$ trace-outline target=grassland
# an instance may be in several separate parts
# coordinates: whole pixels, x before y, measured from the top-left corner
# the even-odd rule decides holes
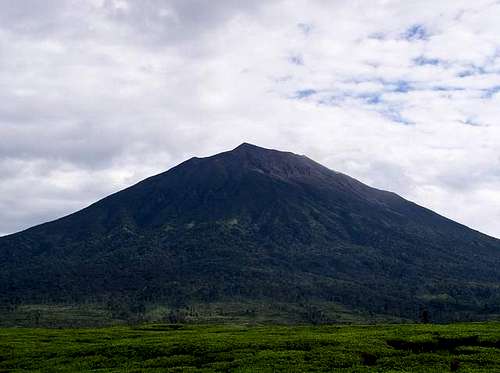
[[[114,372],[124,371],[131,372],[329,372],[333,371],[362,372],[382,371],[405,372],[500,372],[500,322],[439,325],[408,324],[404,325],[366,325],[279,326],[158,324],[138,326],[120,326],[101,328],[65,328],[59,329],[37,328],[0,328],[0,372],[42,371],[47,372],[101,371]]]

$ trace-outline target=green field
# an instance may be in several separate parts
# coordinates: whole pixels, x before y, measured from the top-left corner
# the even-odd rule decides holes
[[[0,328],[0,372],[33,371],[60,372],[90,371],[165,372],[324,372],[335,371],[358,372],[386,371],[425,372],[500,372],[500,322],[441,325],[417,324],[395,325],[369,325],[275,326],[160,324],[137,326],[119,326],[103,328],[59,329],[33,328]]]

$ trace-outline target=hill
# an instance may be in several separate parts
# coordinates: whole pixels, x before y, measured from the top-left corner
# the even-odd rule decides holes
[[[374,189],[348,176],[331,170],[304,156],[242,144],[234,150],[205,158],[193,158],[163,173],[147,179],[69,216],[0,239],[0,296],[3,302],[36,303],[104,301],[123,297],[134,303],[165,303],[176,306],[224,301],[252,301],[303,304],[329,302],[363,312],[415,318],[420,309],[428,308],[436,320],[477,319],[500,313],[500,241],[463,226],[389,192]]]

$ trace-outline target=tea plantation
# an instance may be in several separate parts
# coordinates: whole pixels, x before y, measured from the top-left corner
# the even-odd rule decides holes
[[[20,372],[31,371],[54,372],[94,371],[113,372],[367,372],[500,372],[500,322],[439,325],[422,324],[376,325],[266,326],[232,325],[153,324],[136,327],[127,326],[79,329],[7,328],[0,329],[0,372]]]

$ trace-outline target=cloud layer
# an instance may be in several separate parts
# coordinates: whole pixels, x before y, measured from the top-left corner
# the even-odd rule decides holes
[[[163,171],[189,157],[210,155],[245,142],[302,153],[334,169],[348,174],[376,187],[390,190],[453,219],[500,238],[500,40],[500,2],[480,0],[406,1],[219,1],[215,3],[196,0],[50,0],[5,0],[0,3],[0,234],[6,234],[64,215],[152,174]]]

